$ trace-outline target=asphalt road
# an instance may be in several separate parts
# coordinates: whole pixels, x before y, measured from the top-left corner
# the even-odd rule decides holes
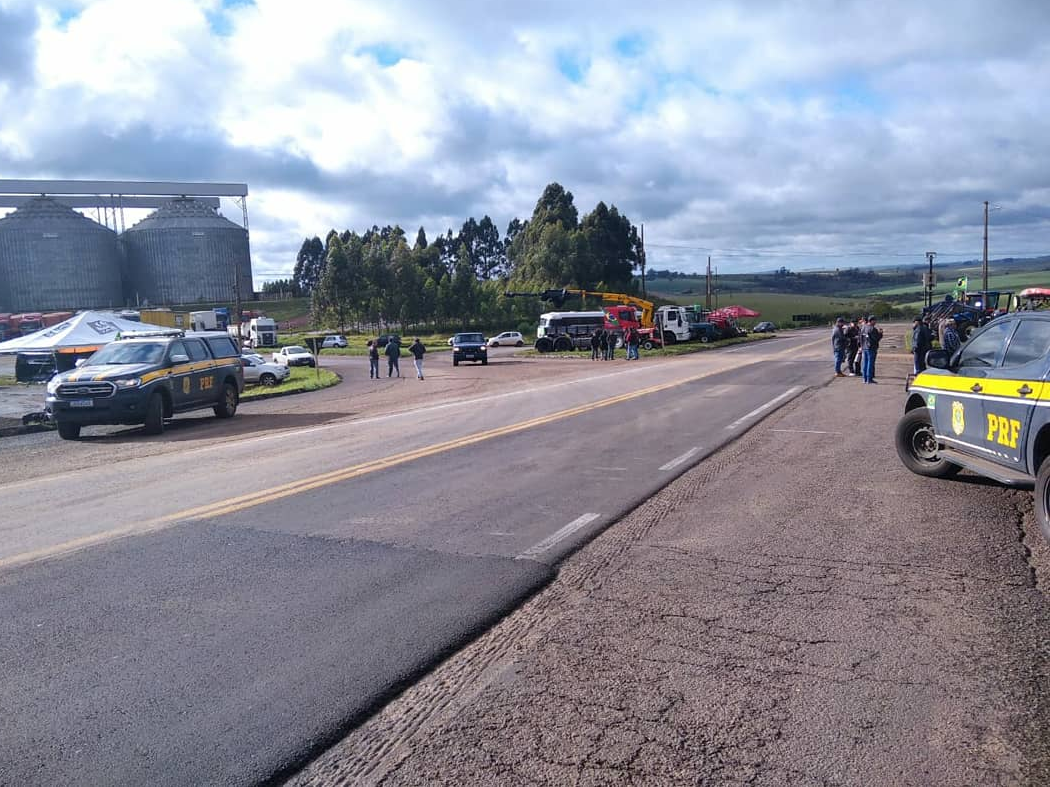
[[[1050,549],[1033,518],[1031,494],[963,473],[951,480],[919,478],[902,467],[892,443],[909,358],[892,350],[880,353],[878,387],[829,377],[654,495],[562,563],[556,579],[481,637],[443,662],[289,782],[289,787],[564,784],[959,787],[1050,784]]]
[[[178,419],[164,438],[144,440],[137,430],[111,430],[74,444],[5,442],[0,448],[9,467],[22,469],[22,479],[0,484],[4,515],[0,528],[0,734],[0,783],[137,784],[255,783],[300,765],[433,664],[478,634],[551,579],[554,563],[668,481],[828,375],[823,331],[693,356],[627,364],[547,361],[541,368],[506,357],[485,367],[430,366],[426,381],[357,381],[312,398],[309,409],[283,400],[244,411],[217,437],[215,419]]]

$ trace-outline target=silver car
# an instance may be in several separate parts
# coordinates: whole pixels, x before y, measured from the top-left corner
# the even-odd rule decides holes
[[[288,377],[291,373],[290,368],[285,365],[268,362],[259,354],[242,354],[241,358],[245,383],[256,383],[268,387],[274,386]]]

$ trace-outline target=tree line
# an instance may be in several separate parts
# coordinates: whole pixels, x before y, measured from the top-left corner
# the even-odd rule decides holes
[[[374,226],[363,232],[329,230],[323,241],[317,236],[303,240],[291,279],[268,283],[263,292],[288,292],[311,297],[313,321],[317,327],[409,326],[439,330],[467,327],[486,329],[535,326],[538,314],[551,308],[533,298],[507,298],[506,292],[534,292],[558,287],[628,293],[636,292],[634,273],[644,255],[637,229],[617,208],[601,202],[580,219],[571,194],[556,182],[546,187],[529,220],[512,219],[502,237],[490,217],[467,219],[457,234],[450,229],[430,242],[421,226],[411,244],[401,226]]]

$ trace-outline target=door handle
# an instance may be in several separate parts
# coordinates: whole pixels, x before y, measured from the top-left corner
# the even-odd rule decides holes
[[[979,383],[975,383],[971,388],[970,390],[975,393],[979,393],[983,391],[982,387]]]
[[[1025,383],[1018,390],[1017,388],[1017,393],[1022,396],[1026,396],[1032,393],[1033,389],[1029,387],[1027,383]]]

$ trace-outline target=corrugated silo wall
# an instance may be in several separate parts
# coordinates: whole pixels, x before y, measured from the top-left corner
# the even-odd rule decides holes
[[[54,232],[17,228],[0,232],[0,310],[13,312],[70,309],[92,309],[118,307],[123,303],[121,280],[121,250],[115,233],[102,227],[82,229],[58,226]]]
[[[239,270],[241,298],[248,300],[252,293],[252,276],[247,231],[234,227],[197,230],[169,228],[137,230],[128,230],[123,236],[127,257],[128,296],[131,302],[146,300],[153,304],[191,304],[197,302],[216,302],[231,301],[235,298],[234,269]]]

